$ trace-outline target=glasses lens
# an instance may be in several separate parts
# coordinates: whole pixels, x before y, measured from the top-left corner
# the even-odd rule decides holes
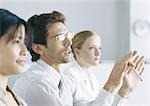
[[[74,34],[70,32],[68,33],[65,35],[66,34],[61,34],[57,36],[56,35],[56,40],[59,41],[64,41],[66,36],[68,39],[72,39],[74,36]]]
[[[68,32],[66,36],[68,37],[66,38],[72,39],[74,36],[74,34],[70,32],[69,33]]]
[[[59,34],[61,35],[56,36],[56,40],[59,41],[63,41],[65,39],[65,35],[63,34]]]

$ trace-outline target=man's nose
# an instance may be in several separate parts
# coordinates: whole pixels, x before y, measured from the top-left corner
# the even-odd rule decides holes
[[[69,39],[67,36],[64,41],[64,45],[67,47],[72,45],[72,39]]]

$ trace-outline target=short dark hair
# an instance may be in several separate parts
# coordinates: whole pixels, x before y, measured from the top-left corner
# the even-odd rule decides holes
[[[25,26],[25,30],[26,28],[26,22],[25,21],[14,14],[10,12],[9,11],[4,9],[0,9],[0,38],[4,36],[5,34],[10,32],[9,38],[7,39],[7,43],[14,38],[16,32],[19,26],[22,24]]]
[[[32,61],[37,61],[40,57],[40,55],[36,53],[32,50],[32,44],[36,44],[47,45],[47,41],[46,40],[48,35],[47,31],[47,27],[55,23],[60,22],[65,23],[65,16],[61,13],[57,11],[53,11],[52,13],[46,13],[38,15],[35,15],[28,19],[27,24],[27,29],[28,43],[26,44],[28,49],[30,52],[32,56]]]

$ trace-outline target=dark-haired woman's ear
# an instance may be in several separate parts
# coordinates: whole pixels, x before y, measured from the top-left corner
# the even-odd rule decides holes
[[[43,45],[37,44],[32,44],[32,50],[36,53],[40,55],[43,55],[44,54],[44,50]]]

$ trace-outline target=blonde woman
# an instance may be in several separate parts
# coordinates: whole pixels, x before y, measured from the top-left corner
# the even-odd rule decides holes
[[[17,16],[10,12],[4,9],[0,9],[0,106],[26,106],[26,105],[23,100],[14,94],[8,86],[7,83],[9,76],[16,74],[19,74],[22,69],[23,69],[25,56],[26,54],[26,47],[24,43],[25,35],[25,21],[21,19]]]
[[[101,41],[99,35],[91,31],[83,31],[78,33],[77,33],[73,39],[72,40],[72,51],[73,49],[74,58],[73,62],[68,67],[68,69],[64,70],[64,74],[65,74],[72,79],[74,79],[76,87],[75,88],[73,97],[74,102],[73,105],[76,106],[111,106],[115,106],[125,98],[127,98],[130,93],[134,90],[137,85],[138,81],[139,83],[139,78],[137,77],[133,71],[134,68],[138,70],[140,76],[143,72],[144,68],[143,66],[144,58],[139,56],[135,51],[128,54],[123,58],[116,63],[111,73],[109,78],[104,87],[100,91],[98,83],[91,69],[91,67],[96,65],[99,63],[101,55],[101,47],[102,49]],[[115,92],[117,90],[119,89],[118,93],[116,95]],[[129,61],[132,66],[128,66]]]

